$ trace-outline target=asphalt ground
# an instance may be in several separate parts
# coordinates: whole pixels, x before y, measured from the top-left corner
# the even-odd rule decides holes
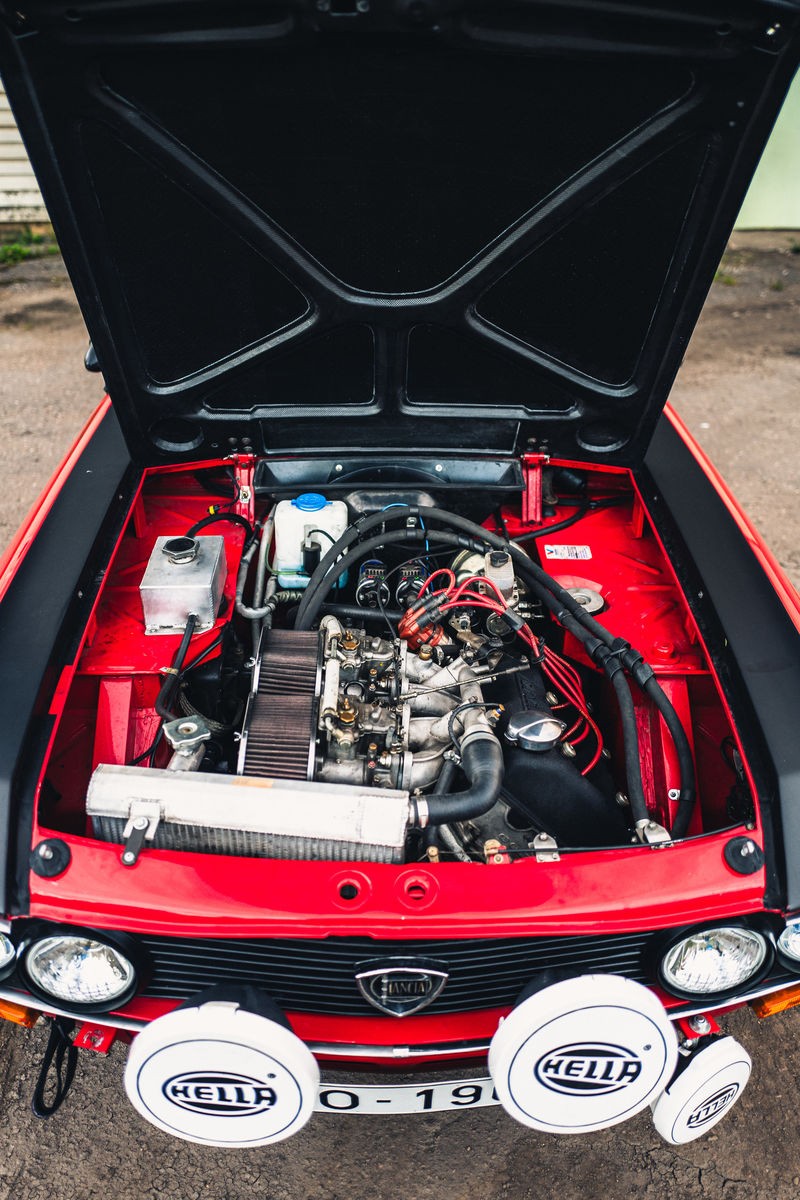
[[[220,1152],[175,1141],[142,1123],[125,1098],[120,1084],[126,1049],[116,1044],[107,1058],[83,1053],[76,1082],[65,1108],[47,1123],[33,1118],[29,1105],[46,1033],[0,1023],[0,1200],[127,1200],[146,1196],[176,1200],[267,1198],[447,1200],[556,1197],[560,1200],[707,1197],[735,1200],[800,1200],[800,1132],[797,1127],[800,1013],[790,1013],[761,1022],[748,1009],[728,1019],[727,1026],[751,1052],[754,1076],[740,1103],[712,1133],[683,1149],[666,1146],[655,1133],[647,1114],[596,1135],[559,1139],[526,1131],[496,1109],[396,1118],[317,1116],[298,1138],[270,1149]],[[736,235],[721,266],[674,390],[673,402],[764,534],[795,585],[800,578],[800,234]],[[87,337],[60,259],[45,258],[0,271],[0,546],[7,542],[99,398],[101,386],[81,368]]]

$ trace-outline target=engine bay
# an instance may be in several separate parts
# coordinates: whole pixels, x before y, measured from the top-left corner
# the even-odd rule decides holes
[[[244,458],[200,467],[148,470],[103,583],[59,712],[39,800],[39,827],[119,844],[122,866],[135,866],[141,854],[167,850],[230,856],[351,862],[508,864],[524,858],[553,863],[561,854],[632,845],[656,845],[755,821],[751,789],[721,691],[688,604],[628,471],[536,464],[536,502],[487,487],[454,497],[414,486],[362,484],[329,495],[313,492],[277,495],[254,483],[254,462]]]

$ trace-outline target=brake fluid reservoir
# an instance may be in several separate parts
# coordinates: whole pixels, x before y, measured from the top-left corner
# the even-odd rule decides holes
[[[280,501],[276,508],[274,524],[275,538],[275,552],[273,564],[281,588],[305,588],[310,577],[304,566],[304,543],[307,551],[310,542],[316,542],[320,549],[319,557],[323,556],[345,531],[349,522],[347,506],[343,501],[330,501],[318,493],[305,493],[292,500]]]

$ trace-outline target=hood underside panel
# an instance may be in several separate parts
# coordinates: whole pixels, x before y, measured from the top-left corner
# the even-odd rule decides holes
[[[116,408],[134,456],[145,463],[208,456],[230,449],[322,453],[331,448],[519,451],[531,437],[560,455],[630,464],[640,460],[677,369],[744,191],[796,64],[798,13],[786,4],[661,4],[657,10],[631,4],[416,4],[323,0],[315,5],[88,3],[77,8],[33,1],[1,27],[0,66],[42,186]]]

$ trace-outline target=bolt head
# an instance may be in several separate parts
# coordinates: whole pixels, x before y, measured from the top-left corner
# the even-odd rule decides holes
[[[38,850],[38,854],[40,858],[46,861],[52,860],[54,856],[53,848],[46,844],[41,844]]]

